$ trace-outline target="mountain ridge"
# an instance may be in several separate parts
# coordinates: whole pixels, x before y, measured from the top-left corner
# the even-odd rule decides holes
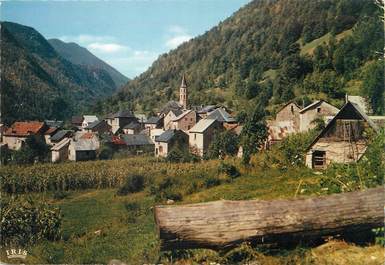
[[[61,57],[42,35],[31,27],[11,22],[1,22],[1,64],[2,122],[9,124],[16,120],[22,120],[67,119],[73,114],[87,108],[96,100],[111,95],[117,88],[107,72],[101,69],[89,69],[72,63]]]
[[[48,39],[48,41],[51,45],[61,56],[74,64],[81,65],[93,68],[99,68],[104,70],[108,72],[118,88],[126,84],[129,79],[114,68],[90,52],[87,48],[83,47],[76,43],[72,42],[65,42],[59,39]]]

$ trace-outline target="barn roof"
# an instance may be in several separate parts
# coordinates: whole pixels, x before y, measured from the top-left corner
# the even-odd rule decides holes
[[[106,118],[110,119],[119,118],[132,118],[136,116],[129,110],[122,110],[120,111],[119,111],[115,113],[108,114]]]
[[[69,134],[72,132],[69,130],[61,130],[57,132],[51,137],[51,139],[49,140],[54,141],[60,141],[64,138]]]
[[[142,134],[136,134],[138,135],[133,134],[131,135],[122,135],[121,137],[127,146],[136,146],[149,145],[153,145],[153,143],[150,138],[146,135]]]
[[[333,119],[329,121],[327,125],[325,127],[313,141],[309,146],[306,151],[308,151],[319,139],[325,135],[325,134],[335,122],[336,120],[345,118],[345,117],[350,119],[357,118],[363,119],[363,120],[367,122],[370,127],[376,131],[378,131],[378,127],[377,126],[366,114],[358,105],[349,101],[340,109],[340,110],[334,117]]]
[[[51,149],[51,151],[58,151],[65,147],[69,145],[71,141],[72,140],[68,138],[64,138],[66,139],[63,139],[58,143],[54,145]]]

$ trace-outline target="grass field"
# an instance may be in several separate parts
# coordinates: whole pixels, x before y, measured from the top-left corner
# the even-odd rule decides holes
[[[44,241],[28,248],[28,256],[24,263],[69,263],[74,264],[107,263],[114,258],[129,264],[144,264],[161,262],[168,265],[171,258],[179,264],[208,264],[213,261],[223,264],[252,260],[257,264],[384,264],[384,250],[378,246],[359,247],[336,241],[332,241],[316,248],[300,247],[290,250],[282,250],[274,254],[245,245],[229,252],[217,252],[209,250],[199,250],[176,252],[160,252],[158,239],[152,211],[154,205],[165,201],[157,201],[150,188],[170,176],[177,181],[175,189],[184,196],[178,204],[225,199],[237,200],[246,199],[261,199],[292,198],[296,196],[316,196],[320,194],[319,181],[322,176],[302,167],[278,167],[273,164],[265,165],[261,157],[252,159],[252,167],[243,167],[238,159],[229,159],[225,161],[236,166],[242,175],[232,181],[224,174],[217,171],[220,161],[204,161],[197,163],[174,164],[159,162],[152,158],[129,158],[120,160],[84,162],[77,166],[85,171],[100,170],[101,165],[112,170],[104,170],[105,174],[114,174],[118,172],[123,175],[133,172],[143,174],[146,178],[144,191],[121,196],[116,195],[117,188],[88,189],[67,191],[62,199],[55,199],[54,192],[50,191],[20,195],[38,201],[45,201],[60,208],[63,216],[62,229],[62,239],[57,241]],[[50,172],[51,175],[74,165],[70,164],[48,165],[30,166],[22,170],[35,173]],[[215,186],[206,185],[207,179],[214,177],[220,180]],[[55,167],[56,171],[47,171],[50,167]],[[6,259],[2,251],[2,260]]]

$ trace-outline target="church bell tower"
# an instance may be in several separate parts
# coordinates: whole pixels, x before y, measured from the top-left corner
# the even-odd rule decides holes
[[[185,109],[187,109],[187,101],[188,97],[187,92],[187,86],[185,78],[185,76],[183,73],[182,80],[180,88],[179,103]]]

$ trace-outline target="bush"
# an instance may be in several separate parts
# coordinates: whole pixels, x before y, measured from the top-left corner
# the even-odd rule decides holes
[[[222,162],[221,162],[218,169],[219,173],[224,173],[229,177],[232,179],[234,179],[240,176],[240,173],[237,168],[233,165]]]
[[[218,178],[214,177],[210,177],[206,179],[205,178],[204,184],[206,188],[209,188],[220,185],[221,184],[221,180]]]
[[[100,152],[99,155],[99,159],[104,160],[108,160],[113,158],[114,153],[113,149],[107,146],[103,146],[105,147],[102,147]]]
[[[57,192],[56,190],[53,194],[53,199],[60,200],[64,199],[64,198],[68,197],[69,193],[68,195],[68,192],[63,191],[59,190]]]
[[[23,200],[8,199],[10,200],[1,199],[1,219],[0,228],[1,238],[1,245],[5,246],[12,245],[24,246],[35,243],[42,240],[56,240],[60,238],[61,233],[60,229],[61,223],[61,216],[59,208],[54,208],[44,203],[39,204],[30,200],[25,201]]]
[[[133,175],[128,177],[123,185],[118,189],[117,194],[118,195],[123,196],[121,195],[126,195],[130,193],[133,193],[138,192],[143,190],[144,186],[144,177],[141,175]]]
[[[127,219],[128,223],[134,223],[138,217],[142,214],[142,209],[139,203],[135,202],[126,202],[124,206],[128,213],[128,215]]]
[[[175,201],[181,201],[183,197],[179,190],[178,191],[179,187],[178,182],[175,178],[168,177],[164,179],[157,185],[153,185],[150,189],[150,193],[151,195],[155,195],[155,200],[158,201],[163,201],[169,199],[171,199]]]

